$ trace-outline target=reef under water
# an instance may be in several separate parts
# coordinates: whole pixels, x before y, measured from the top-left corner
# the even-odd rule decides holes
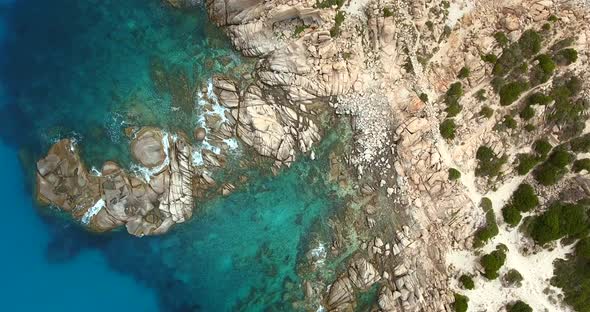
[[[68,311],[81,308],[92,311],[135,309],[141,311],[289,311],[303,295],[297,271],[298,262],[304,260],[308,245],[325,239],[326,220],[339,209],[344,200],[327,177],[328,153],[339,138],[335,133],[316,150],[317,161],[303,157],[291,167],[274,176],[267,168],[249,168],[246,173],[249,182],[228,196],[212,198],[198,203],[194,218],[163,236],[135,238],[122,231],[105,234],[91,234],[56,211],[33,207],[33,173],[36,159],[58,138],[76,137],[88,165],[99,166],[106,160],[115,160],[128,168],[131,162],[124,128],[131,126],[157,126],[165,129],[191,131],[200,121],[200,113],[195,94],[213,74],[219,73],[238,76],[252,66],[232,50],[228,41],[208,20],[203,8],[186,11],[175,10],[156,0],[102,0],[74,1],[17,0],[0,2],[0,117],[0,154],[2,161],[2,192],[6,205],[4,218],[11,223],[3,237],[16,236],[8,244],[11,256],[1,260],[3,274],[13,280],[10,291],[0,294],[4,305],[18,311],[48,310]]]

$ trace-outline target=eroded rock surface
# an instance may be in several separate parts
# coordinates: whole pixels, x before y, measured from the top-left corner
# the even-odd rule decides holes
[[[141,236],[165,233],[172,225],[186,221],[191,217],[194,204],[192,193],[193,166],[190,160],[192,149],[181,135],[173,136],[153,128],[142,128],[137,134],[131,145],[133,154],[144,167],[140,168],[144,175],[137,175],[124,170],[115,162],[106,162],[98,175],[89,172],[81,160],[76,146],[69,139],[61,140],[52,147],[46,156],[37,163],[38,198],[43,203],[56,206],[71,213],[73,217],[94,231],[107,231],[124,225],[131,234]]]

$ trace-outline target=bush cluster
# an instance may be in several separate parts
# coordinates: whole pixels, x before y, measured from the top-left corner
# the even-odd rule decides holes
[[[575,138],[570,141],[570,147],[573,152],[579,153],[583,153],[590,152],[590,133]]]
[[[516,169],[519,175],[524,175],[534,168],[537,164],[546,159],[547,155],[552,150],[552,146],[547,140],[543,139],[538,139],[533,145],[533,149],[534,153],[520,154],[517,156],[518,164]]]
[[[345,2],[345,0],[326,0],[320,1],[318,0],[316,4],[317,7],[320,8],[330,8],[334,6],[337,6],[339,9]]]
[[[520,80],[519,81],[515,81],[508,83],[501,87],[499,92],[500,98],[500,103],[503,107],[511,104],[519,98],[522,93],[529,89],[529,85],[526,81]]]
[[[460,79],[464,79],[469,77],[470,73],[470,69],[467,67],[462,67],[458,74],[457,78]]]
[[[549,242],[565,237],[572,237],[587,232],[589,227],[587,212],[587,207],[579,203],[566,203],[558,202],[551,205],[547,211],[540,215],[533,218],[530,227],[530,235],[536,242],[542,245]]]
[[[569,255],[568,260],[558,260],[555,264],[555,274],[551,281],[552,285],[562,288],[564,292],[564,301],[568,304],[573,307],[575,311],[582,312],[590,312],[590,239],[586,236],[578,241],[575,247],[575,253]]]
[[[448,171],[449,175],[449,180],[454,181],[454,180],[458,180],[461,176],[461,172],[454,168],[450,168]]]
[[[520,300],[519,300],[514,303],[508,306],[507,308],[507,312],[531,312],[533,311],[531,307],[527,304]]]
[[[479,114],[479,115],[489,119],[490,118],[493,116],[494,110],[488,106],[486,105],[484,105],[481,110]]]
[[[393,11],[389,8],[384,8],[383,11],[384,17],[389,17],[393,16]]]
[[[555,149],[550,155],[547,160],[540,165],[534,172],[534,176],[537,181],[541,184],[547,186],[556,184],[567,172],[567,167],[576,157],[561,146]]]
[[[530,80],[533,85],[537,85],[549,81],[555,71],[556,65],[550,55],[544,54],[540,54],[535,59],[538,63],[531,71]]]
[[[454,304],[453,302],[454,310],[457,312],[466,312],[468,308],[468,301],[469,301],[468,297],[459,294],[455,294],[454,297]]]
[[[495,177],[499,175],[502,167],[507,161],[507,157],[504,155],[499,157],[494,153],[492,149],[486,146],[480,146],[477,151],[476,156],[478,161],[478,165],[475,171],[476,176],[484,177]]]
[[[340,11],[338,11],[335,17],[335,22],[334,26],[330,29],[330,33],[331,37],[337,37],[340,33],[340,28],[345,19],[345,15],[344,12]],[[336,1],[340,1],[342,0],[338,0]]]
[[[514,287],[520,287],[522,282],[523,278],[519,271],[515,269],[510,269],[510,270],[506,272],[502,278],[504,282],[507,286]]]
[[[441,135],[444,139],[451,140],[455,138],[456,126],[456,125],[453,119],[447,118],[440,124],[439,129],[441,133]]]
[[[584,113],[588,110],[590,103],[586,100],[581,98],[576,100],[576,98],[582,88],[582,82],[578,77],[574,76],[569,78],[563,77],[557,80],[552,89],[551,95],[555,102],[550,108],[547,118],[551,127],[557,125],[561,131],[561,136],[565,139],[574,137],[582,133],[585,126],[585,121],[588,116]]]
[[[460,98],[464,95],[462,84],[460,82],[456,82],[451,84],[445,96],[445,102],[447,106],[446,110],[447,114],[447,117],[453,117],[459,114],[462,109],[461,105],[459,103]]]
[[[555,59],[558,64],[567,66],[577,61],[578,57],[578,53],[575,49],[571,48],[567,48],[559,51],[555,54]]]
[[[542,37],[534,30],[528,28],[521,36],[518,41],[518,44],[525,58],[530,58],[538,53],[541,49]]]
[[[519,185],[519,186],[512,196],[510,202],[502,208],[502,212],[504,219],[506,223],[512,226],[516,226],[520,222],[522,218],[521,213],[530,211],[538,205],[539,201],[534,189],[532,186],[526,183],[524,183]]]
[[[474,248],[479,248],[484,246],[487,241],[488,241],[499,233],[499,230],[497,225],[495,213],[494,213],[491,200],[485,196],[481,201],[480,205],[486,214],[486,225],[476,231],[474,239]]]
[[[572,168],[572,171],[577,173],[582,171],[583,170],[590,172],[590,158],[583,158],[585,159],[580,159],[575,161]]]
[[[484,269],[484,273],[483,275],[487,278],[491,280],[495,279],[499,276],[498,272],[500,268],[504,265],[506,258],[506,253],[505,246],[498,245],[496,249],[490,253],[485,255],[480,259],[480,263]]]
[[[470,290],[474,289],[475,287],[474,282],[471,276],[463,274],[459,279],[459,280],[464,288]]]

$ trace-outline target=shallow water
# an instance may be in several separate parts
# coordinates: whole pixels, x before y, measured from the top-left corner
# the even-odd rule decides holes
[[[1,229],[7,255],[0,258],[6,283],[11,285],[0,296],[4,306],[16,311],[71,311],[75,310],[198,311],[290,311],[292,303],[303,296],[295,270],[309,244],[316,244],[326,220],[342,203],[333,185],[326,181],[327,153],[337,138],[333,137],[316,151],[319,161],[303,160],[274,177],[265,170],[253,168],[246,172],[250,182],[229,196],[198,203],[194,219],[163,236],[138,239],[121,232],[99,235],[88,233],[59,213],[34,207],[32,196],[32,171],[36,159],[59,137],[77,137],[87,162],[96,166],[111,158],[129,166],[128,142],[121,130],[129,125],[153,125],[169,129],[189,131],[198,123],[200,112],[195,103],[194,91],[214,73],[238,72],[249,65],[230,48],[226,39],[208,23],[203,9],[186,12],[175,11],[154,0],[89,0],[85,1],[63,0],[0,0],[0,38],[3,42],[0,52],[0,153],[5,226]]]

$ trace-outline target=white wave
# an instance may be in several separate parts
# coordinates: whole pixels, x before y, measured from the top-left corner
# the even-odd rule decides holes
[[[223,139],[223,142],[228,146],[230,150],[235,150],[239,147],[238,142],[236,138],[230,138],[228,139]]]
[[[102,174],[98,169],[93,166],[90,171],[94,176],[98,176],[98,177],[102,176]]]
[[[88,225],[91,220],[95,215],[99,213],[100,210],[105,207],[106,203],[104,199],[100,198],[90,209],[89,208],[83,216],[81,220],[82,224],[87,225]]]
[[[321,242],[319,242],[317,247],[314,248],[310,250],[310,254],[315,261],[315,265],[318,266],[323,265],[326,259],[327,253],[325,246],[326,245]]]

